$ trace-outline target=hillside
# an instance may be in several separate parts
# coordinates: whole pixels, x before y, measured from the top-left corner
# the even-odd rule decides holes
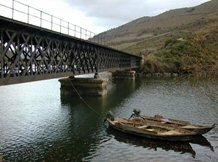
[[[145,64],[144,71],[147,73],[162,73],[167,72],[172,73],[187,74],[191,74],[197,76],[207,76],[208,74],[212,76],[218,75],[218,30],[217,26],[211,26],[209,30],[205,30],[200,32],[187,35],[182,38],[175,38],[169,39],[165,42],[164,46],[155,51],[151,53],[145,57]]]
[[[168,11],[155,17],[143,17],[116,28],[97,35],[103,38],[105,42],[115,48],[136,54],[140,53],[145,55],[145,67],[144,71],[147,73],[168,72],[173,72],[198,75],[204,73],[212,73],[217,75],[218,67],[218,0],[213,0],[198,6],[190,8],[185,8]]]
[[[183,32],[187,33],[189,31],[193,32],[208,25],[208,24],[216,22],[218,19],[218,0],[213,0],[199,6],[190,8],[185,8],[168,11],[164,13],[154,17],[143,17],[113,29],[97,35],[102,38],[109,44],[116,48],[129,51],[130,50],[135,53],[144,52],[160,47],[166,39],[166,37],[171,37],[171,35],[175,35],[179,32]],[[154,42],[156,45],[149,45]],[[152,42],[147,44],[147,41]],[[144,44],[142,48],[142,44]],[[136,45],[140,47],[136,47]]]

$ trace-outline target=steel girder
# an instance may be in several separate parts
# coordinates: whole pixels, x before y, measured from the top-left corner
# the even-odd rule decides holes
[[[0,17],[0,85],[46,79],[62,77],[72,75],[91,73],[112,70],[119,70],[139,68],[140,60],[141,58],[127,53],[110,48],[94,43],[47,30],[26,24]]]

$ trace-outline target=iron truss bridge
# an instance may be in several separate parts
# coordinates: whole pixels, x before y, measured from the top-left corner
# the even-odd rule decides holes
[[[97,42],[93,42],[94,38],[89,37],[88,39],[82,38],[81,36],[78,38],[69,34],[55,31],[45,28],[2,16],[0,16],[0,85],[5,85],[40,80],[56,78],[81,74],[96,73],[105,71],[109,71],[133,69],[139,69],[141,57],[124,52],[108,47]]]
[[[139,69],[141,57],[133,55],[108,47],[85,40],[52,31],[28,24],[2,17],[0,17],[0,85],[4,85],[31,81],[55,78],[68,76],[81,74],[94,73],[105,71],[109,71],[131,69]]]

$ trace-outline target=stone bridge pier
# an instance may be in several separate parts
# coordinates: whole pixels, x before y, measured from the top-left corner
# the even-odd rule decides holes
[[[61,84],[61,95],[71,95],[78,96],[78,94],[82,96],[103,96],[107,94],[107,87],[109,80],[108,78],[95,78],[97,77],[91,78],[80,78],[71,77],[67,78],[61,79],[59,81]]]
[[[69,95],[78,96],[78,94],[82,96],[91,96],[100,97],[106,95],[108,91],[108,85],[110,81],[110,78],[102,78],[97,74],[95,74],[93,78],[80,78],[72,76],[67,78],[60,79],[59,81],[61,85],[61,95]],[[134,80],[136,75],[136,72],[134,71],[129,71],[125,70],[127,71],[118,71],[112,72],[112,79],[129,80]]]
[[[127,70],[123,71],[118,71],[112,72],[112,76],[114,79],[129,80],[134,80],[136,76],[136,72],[132,70]]]

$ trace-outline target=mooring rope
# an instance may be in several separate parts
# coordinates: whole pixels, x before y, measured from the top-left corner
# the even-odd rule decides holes
[[[88,108],[89,108],[99,116],[101,116],[101,114],[96,111],[93,107],[89,105],[79,93],[78,91],[71,81],[70,82],[74,90],[79,97]]]

